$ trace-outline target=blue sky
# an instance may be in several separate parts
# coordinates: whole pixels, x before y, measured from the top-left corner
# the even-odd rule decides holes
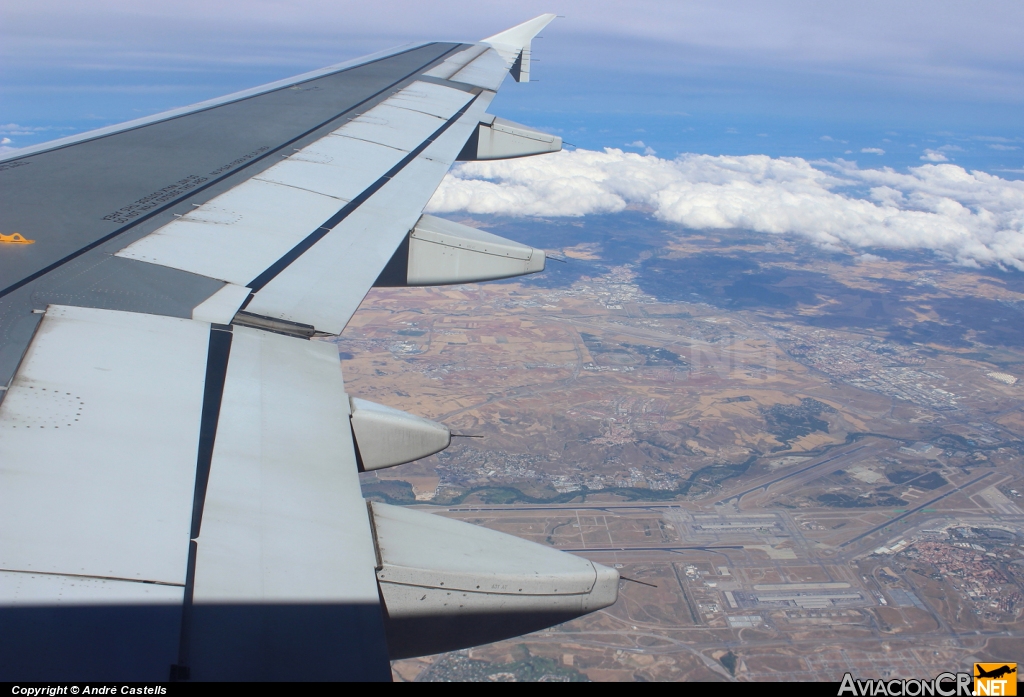
[[[535,85],[506,84],[492,110],[506,117],[560,132],[569,143],[591,149],[635,143],[670,158],[684,152],[857,160],[862,167],[890,166],[902,170],[928,156],[1013,179],[1024,178],[1024,48],[1017,32],[1024,23],[1024,3],[1007,1],[973,2],[749,2],[610,2],[605,0],[502,3],[452,1],[435,6],[405,1],[316,3],[305,0],[213,3],[188,0],[161,7],[109,0],[81,3],[9,0],[0,9],[0,125],[9,146],[21,146],[198,101],[410,41],[453,38],[475,40],[547,10],[564,15],[535,43]]]

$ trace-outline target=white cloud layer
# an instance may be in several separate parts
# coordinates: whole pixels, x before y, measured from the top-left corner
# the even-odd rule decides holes
[[[427,209],[431,211],[522,216],[576,216],[623,211],[630,205],[648,207],[657,218],[693,229],[746,229],[765,233],[799,235],[825,247],[841,250],[872,248],[929,249],[962,264],[975,266],[995,264],[1024,271],[1024,181],[1013,181],[950,164],[926,164],[901,173],[891,169],[859,169],[855,163],[843,161],[815,166],[800,158],[772,158],[764,155],[724,156],[685,154],[672,161],[608,148],[603,152],[580,150],[533,158],[460,164],[445,178]],[[867,189],[868,195],[863,199],[850,192]]]

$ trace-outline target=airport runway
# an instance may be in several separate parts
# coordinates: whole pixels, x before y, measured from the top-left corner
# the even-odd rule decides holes
[[[858,541],[898,521],[934,504],[944,498],[950,495],[958,492],[993,474],[993,472],[986,472],[980,476],[930,500],[911,509],[840,544],[840,547],[844,547],[850,544]]]
[[[865,444],[852,449],[832,456],[808,466],[795,471],[789,472],[770,481],[750,488],[738,494],[728,494],[720,497],[720,500],[725,500],[736,499],[737,503],[746,495],[760,489],[766,489],[774,484],[796,476],[831,462],[853,454],[867,447]]]

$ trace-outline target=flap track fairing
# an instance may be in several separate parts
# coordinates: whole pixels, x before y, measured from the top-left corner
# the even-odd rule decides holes
[[[375,287],[392,287],[445,285],[496,280],[534,273],[545,270],[545,252],[484,231],[430,215],[423,215],[397,251],[376,282]]]
[[[496,160],[510,159],[557,152],[562,149],[562,137],[555,136],[491,115],[486,115],[486,119],[480,123],[467,142],[457,159],[463,161]]]
[[[361,471],[369,471],[399,465],[429,456],[447,448],[451,441],[450,430],[444,425],[386,406],[358,398],[350,398],[351,412],[351,425],[355,442],[358,461]]]
[[[483,527],[416,510],[373,502],[370,506],[378,558],[377,581],[386,610],[385,623],[391,660],[441,652],[492,642],[552,626],[613,604],[617,599],[619,575],[616,570],[576,556]]]

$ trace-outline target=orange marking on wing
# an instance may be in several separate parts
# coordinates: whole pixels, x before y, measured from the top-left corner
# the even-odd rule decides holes
[[[19,233],[16,232],[10,235],[6,235],[0,234],[0,243],[11,244],[33,244],[35,240],[29,240]]]

